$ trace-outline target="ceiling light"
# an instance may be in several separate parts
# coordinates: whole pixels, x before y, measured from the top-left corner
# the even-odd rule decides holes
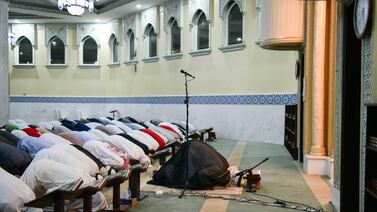
[[[81,15],[85,12],[85,8],[88,8],[89,12],[93,12],[94,10],[94,2],[96,2],[99,0],[58,0],[58,8],[62,11],[65,7],[71,15],[79,16]]]
[[[137,8],[141,8],[141,5],[139,4],[136,5]]]

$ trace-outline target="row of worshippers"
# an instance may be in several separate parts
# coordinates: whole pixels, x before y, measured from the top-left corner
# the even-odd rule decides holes
[[[130,117],[117,120],[113,120],[109,118],[95,118],[72,121],[68,120],[45,122],[32,125],[22,120],[12,120],[0,130],[0,164],[1,168],[0,211],[8,207],[19,210],[24,203],[39,197],[56,188],[82,179],[83,183],[82,187],[96,184],[101,177],[109,174],[111,169],[120,170],[130,167],[130,159],[138,160],[145,169],[150,165],[149,155],[163,148],[167,143],[183,139],[186,134],[183,122],[172,123],[155,120],[141,123]],[[99,191],[93,198],[93,210],[106,208],[107,204],[103,194]],[[2,185],[7,183],[9,179],[19,185],[10,187],[14,195],[9,195]],[[82,209],[82,200],[77,200],[67,205],[69,209]],[[195,132],[194,126],[190,125],[189,132]],[[7,196],[3,201],[3,196]]]

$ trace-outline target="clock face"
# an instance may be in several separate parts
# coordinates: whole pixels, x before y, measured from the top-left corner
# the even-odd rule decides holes
[[[357,0],[355,4],[354,15],[354,25],[356,36],[359,38],[361,38],[365,32],[367,27],[370,14],[371,4],[370,5],[370,0]]]

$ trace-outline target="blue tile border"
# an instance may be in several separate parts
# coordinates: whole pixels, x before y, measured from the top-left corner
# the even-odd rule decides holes
[[[105,103],[128,104],[184,104],[184,96],[167,96],[145,97],[54,97],[20,96],[11,96],[10,101],[14,103],[74,103],[101,104]],[[297,104],[297,98],[296,94],[271,94],[267,95],[227,95],[205,96],[190,96],[190,104],[202,104],[225,105],[293,105]]]

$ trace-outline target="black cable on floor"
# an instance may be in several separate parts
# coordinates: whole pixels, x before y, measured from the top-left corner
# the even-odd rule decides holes
[[[205,193],[201,193],[193,192],[186,195],[189,196],[195,196],[202,197],[206,199],[220,199],[239,202],[248,203],[258,204],[258,205],[274,207],[290,209],[301,211],[312,212],[320,212],[324,211],[321,209],[317,209],[308,205],[305,204],[282,200],[268,195],[254,193],[255,195],[260,196],[266,197],[271,199],[274,200],[273,202],[263,201],[255,198],[251,196],[235,197],[226,196],[222,195],[212,195]]]

